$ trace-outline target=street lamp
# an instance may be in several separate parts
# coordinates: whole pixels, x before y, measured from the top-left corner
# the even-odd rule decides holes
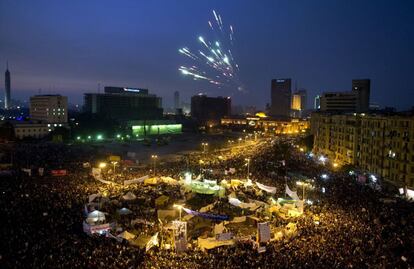
[[[202,169],[203,171],[202,166],[204,163],[204,161],[200,159],[199,161],[200,167],[200,174],[202,174]]]
[[[156,171],[156,159],[159,157],[156,155],[152,155],[151,157],[153,160],[153,174],[155,177]]]
[[[302,186],[302,191],[303,191],[302,195],[303,197],[302,199],[304,202],[305,198],[305,187],[310,186],[312,185],[310,184],[305,182],[297,181],[296,183],[298,186]]]
[[[240,144],[241,144],[242,138],[240,138],[238,139],[239,143]]]
[[[203,149],[204,154],[206,152],[206,148],[208,145],[208,143],[204,142],[202,143]]]
[[[179,211],[179,219],[181,222],[181,213],[184,205],[182,205],[174,204],[173,207],[178,209]]]
[[[99,168],[101,168],[101,169],[106,167],[108,165],[104,162],[100,162],[102,163],[99,163]]]
[[[247,179],[249,179],[249,175],[250,173],[249,169],[250,165],[250,158],[246,158],[245,161],[247,161],[246,166],[247,164]]]
[[[114,173],[115,175],[116,164],[118,164],[118,162],[114,161],[112,162],[114,169]]]

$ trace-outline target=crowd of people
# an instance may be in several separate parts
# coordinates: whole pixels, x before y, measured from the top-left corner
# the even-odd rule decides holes
[[[161,195],[170,196],[170,204],[185,197],[179,186],[163,184],[148,187],[141,184],[122,185],[122,181],[147,175],[151,167],[134,172],[119,166],[119,172],[106,174],[105,179],[112,180],[115,184],[104,184],[94,179],[90,174],[90,168],[81,165],[87,161],[92,165],[100,158],[92,148],[52,144],[16,144],[14,151],[14,168],[16,172],[11,178],[2,179],[0,183],[1,189],[0,209],[2,218],[0,262],[3,268],[256,268],[408,268],[414,264],[414,205],[399,197],[394,197],[359,183],[345,171],[332,171],[298,150],[294,145],[294,138],[263,139],[259,142],[229,147],[225,150],[195,153],[184,157],[179,161],[159,163],[156,174],[178,178],[186,171],[191,171],[195,174],[202,173],[204,177],[218,179],[247,178],[246,160],[249,159],[249,178],[277,188],[276,197],[285,197],[285,184],[295,190],[297,181],[291,174],[297,174],[314,180],[314,190],[307,191],[306,198],[313,201],[313,205],[307,205],[303,216],[296,219],[297,231],[296,236],[267,243],[265,252],[259,253],[251,242],[242,242],[205,251],[195,247],[182,254],[156,247],[148,251],[123,241],[100,236],[88,236],[83,231],[84,207],[88,202],[88,196],[95,193],[103,193],[114,202],[105,206],[104,210],[110,212],[117,208],[126,207],[133,212],[127,219],[115,219],[124,228],[133,229],[135,234],[153,234],[158,228],[154,200]],[[67,175],[58,177],[46,173],[42,176],[34,173],[30,176],[20,168],[39,169],[67,169]],[[195,195],[192,205],[195,210],[211,202],[210,198]],[[243,193],[249,198],[266,202],[266,195],[244,189]],[[138,202],[129,203],[119,198],[130,190],[138,197]],[[131,227],[130,221],[135,218],[145,219],[154,224]],[[228,213],[225,203],[220,201],[212,213]],[[275,217],[273,222],[284,226],[288,221]],[[320,175],[329,171],[329,179],[322,179]],[[223,173],[231,168],[236,168],[234,173]]]

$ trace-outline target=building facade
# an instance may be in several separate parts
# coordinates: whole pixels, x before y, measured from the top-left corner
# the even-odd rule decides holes
[[[314,153],[325,155],[336,163],[355,165],[363,170],[373,174],[391,182],[398,186],[403,186],[414,187],[414,117],[405,115],[391,115],[355,114],[334,115],[319,113],[313,113],[311,119],[311,130],[314,135]]]
[[[271,99],[270,114],[275,117],[286,118],[290,117],[291,107],[291,79],[273,79],[271,82]]]
[[[227,117],[221,119],[221,125],[226,128],[242,130],[246,130],[251,129],[263,131],[268,132],[273,132],[276,134],[294,134],[306,132],[309,128],[309,121],[303,120],[294,119],[290,120],[284,120],[274,119],[267,117],[249,116],[251,117]]]
[[[334,92],[324,92],[320,98],[320,106],[319,110],[325,112],[369,112],[370,90],[370,79],[357,79],[352,81],[352,91]]]
[[[147,89],[120,87],[105,87],[105,93],[86,93],[84,96],[84,112],[92,114],[97,114],[120,121],[137,120],[150,120],[161,119],[163,115],[162,103],[162,99],[153,94],[149,94]]]
[[[8,65],[7,63],[7,68],[5,74],[5,88],[4,103],[4,107],[6,110],[11,108],[11,81],[10,72],[8,69]]]
[[[226,116],[230,116],[231,112],[231,97],[209,97],[200,93],[199,95],[192,96],[191,101],[191,117],[200,123],[203,124],[210,122],[215,123],[219,123],[221,118]]]
[[[68,113],[67,109],[68,105],[68,101],[66,96],[56,95],[38,95],[30,97],[30,106],[29,111],[31,120],[35,121],[39,121],[44,123],[59,124],[66,124],[68,121]]]

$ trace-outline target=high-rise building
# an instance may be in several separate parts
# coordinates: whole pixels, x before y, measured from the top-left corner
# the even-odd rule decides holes
[[[358,97],[359,105],[358,103],[359,108],[359,112],[365,112],[369,111],[370,99],[370,79],[356,79],[352,80],[352,91],[357,92],[359,99]]]
[[[191,116],[200,123],[204,124],[211,121],[212,122],[219,123],[220,119],[231,114],[231,97],[208,97],[202,94],[192,96],[191,101]]]
[[[67,112],[68,102],[66,96],[56,95],[38,95],[30,97],[30,118],[36,121],[40,121],[44,123],[59,124],[66,124],[68,121],[68,116]]]
[[[320,101],[321,97],[322,96],[318,95],[314,98],[314,110],[319,110],[320,108]]]
[[[174,93],[174,110],[176,110],[180,108],[181,108],[180,103],[180,98],[179,93],[180,92],[176,91]]]
[[[290,116],[291,104],[291,79],[273,79],[271,82],[271,102],[270,113],[272,116],[286,118]]]
[[[149,94],[147,89],[123,87],[105,87],[105,93],[86,93],[84,96],[84,110],[86,113],[95,114],[121,121],[140,120],[152,120],[161,119],[163,115],[162,103],[162,99],[153,94]]]
[[[414,150],[414,141],[410,138],[414,137],[414,117],[409,115],[396,114],[392,115],[377,115],[361,113],[341,114],[313,113],[311,117],[311,131],[314,136],[314,153],[323,155],[340,165],[349,165],[356,166],[362,170],[370,173],[379,178],[387,180],[401,187],[406,186],[414,188]]]
[[[307,93],[306,89],[301,89],[297,91],[294,93],[300,96],[300,101],[301,99],[300,104],[301,102],[300,110],[303,111],[307,109]]]
[[[6,109],[10,109],[11,107],[11,81],[10,72],[8,68],[8,64],[7,62],[7,66],[5,74],[5,97],[4,108]]]
[[[358,80],[352,80],[352,91],[334,92],[326,92],[322,94],[320,101],[320,110],[328,112],[365,112],[369,111],[370,89],[370,79],[362,79]]]

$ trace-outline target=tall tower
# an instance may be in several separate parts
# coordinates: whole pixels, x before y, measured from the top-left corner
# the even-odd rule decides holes
[[[271,105],[270,114],[273,116],[286,118],[290,116],[291,104],[291,79],[273,79],[271,82]]]
[[[10,97],[11,84],[10,73],[8,69],[8,63],[7,61],[7,66],[5,74],[5,104],[4,108],[7,109],[11,108],[11,95]]]
[[[369,110],[370,94],[370,79],[356,79],[352,80],[352,91],[357,92],[358,96],[357,112],[365,112]]]
[[[175,91],[174,94],[174,108],[176,111],[179,107],[180,108],[179,92],[177,91]]]

